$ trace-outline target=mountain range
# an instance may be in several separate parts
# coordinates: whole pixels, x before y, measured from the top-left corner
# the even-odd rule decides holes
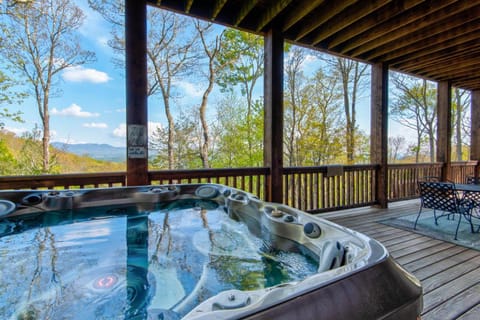
[[[94,159],[113,162],[126,162],[126,147],[116,147],[106,144],[96,144],[92,143],[76,144],[70,144],[59,142],[54,142],[50,145],[60,150],[71,153],[81,156],[86,156],[90,157]]]

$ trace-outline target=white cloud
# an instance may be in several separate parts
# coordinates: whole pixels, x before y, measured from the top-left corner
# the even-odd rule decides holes
[[[117,112],[122,113],[126,113],[126,108],[119,108],[114,110]]]
[[[157,122],[148,122],[148,135],[149,137],[155,132],[157,128],[161,128],[164,126],[161,123]]]
[[[175,84],[186,97],[197,98],[202,97],[204,90],[205,89],[201,88],[199,84],[193,83],[186,81],[176,81]]]
[[[59,110],[55,108],[52,109],[51,114],[53,115],[64,116],[81,117],[79,118],[97,117],[101,115],[98,113],[93,113],[85,111],[82,111],[82,108],[76,104],[73,104],[69,106],[69,107],[62,110]]]
[[[108,37],[101,36],[96,39],[97,44],[98,44],[102,47],[108,48],[109,47],[108,43],[109,39]]]
[[[122,124],[124,123],[120,124],[119,125],[119,126],[113,130],[113,136],[121,138],[125,138],[126,136],[126,124]]]
[[[319,60],[317,56],[315,55],[307,54],[305,58],[304,63],[308,63],[317,62]]]
[[[22,128],[14,127],[5,126],[4,129],[5,130],[13,133],[18,136],[22,136],[25,133],[29,132],[30,130],[26,128]]]
[[[91,123],[85,123],[81,126],[88,128],[108,128],[108,125],[105,123],[89,122]]]
[[[75,67],[70,67],[66,69],[62,74],[62,78],[66,81],[75,82],[84,82],[99,83],[103,83],[107,82],[111,79],[107,73],[93,69],[85,68],[81,66],[73,66]]]

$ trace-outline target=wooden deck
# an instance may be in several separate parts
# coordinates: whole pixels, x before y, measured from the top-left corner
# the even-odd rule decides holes
[[[422,282],[424,295],[424,307],[422,315],[423,320],[437,319],[441,320],[456,319],[480,319],[480,251],[470,249],[447,242],[435,239],[415,233],[380,224],[379,220],[392,216],[406,215],[417,212],[420,200],[412,200],[395,203],[391,203],[388,209],[367,208],[338,211],[320,215],[325,218],[339,224],[363,233],[379,241],[385,245],[393,257],[406,269],[416,276]]]

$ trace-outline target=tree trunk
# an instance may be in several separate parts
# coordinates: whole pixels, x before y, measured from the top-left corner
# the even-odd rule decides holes
[[[460,91],[457,87],[455,90],[456,100],[456,157],[457,161],[462,161],[462,129],[462,105],[461,100]]]
[[[164,101],[165,111],[168,123],[168,140],[167,144],[168,164],[168,169],[172,171],[175,167],[174,147],[175,135],[175,126],[173,117],[170,111],[169,102],[168,97],[164,97]]]
[[[202,127],[202,131],[203,141],[200,147],[200,155],[202,162],[203,168],[209,168],[209,144],[210,138],[209,133],[209,129],[206,117],[206,110],[208,101],[208,97],[211,92],[213,88],[214,82],[214,78],[213,61],[211,61],[209,69],[210,74],[209,77],[209,84],[202,97],[202,102],[200,108],[200,118]]]

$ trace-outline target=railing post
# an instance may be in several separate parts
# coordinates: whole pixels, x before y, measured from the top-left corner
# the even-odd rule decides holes
[[[451,135],[452,131],[451,126],[451,84],[447,81],[438,82],[437,97],[437,146],[436,161],[443,163],[441,175],[442,181],[453,179],[451,176]]]
[[[146,0],[125,0],[125,27],[126,49],[126,103],[127,113],[126,117],[127,129],[127,185],[131,186],[148,184],[148,130],[147,125],[148,121],[147,102],[147,63],[146,4]]]
[[[371,163],[379,165],[379,169],[376,171],[375,196],[379,206],[382,208],[388,208],[388,143],[388,65],[381,63],[372,65],[371,84]]]
[[[264,49],[265,53],[264,62],[264,141],[264,165],[270,169],[269,180],[267,184],[267,189],[266,200],[274,202],[283,203],[283,64],[284,40],[278,28],[274,29],[272,28],[266,34],[264,40]]]

